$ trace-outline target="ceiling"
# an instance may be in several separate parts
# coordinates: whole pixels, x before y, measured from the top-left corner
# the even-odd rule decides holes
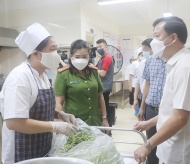
[[[152,24],[152,22],[156,19],[160,17],[163,17],[163,12],[167,10],[168,7],[168,10],[175,16],[177,16],[181,18],[185,21],[190,23],[190,0],[147,0],[132,2],[116,4],[111,5],[101,6],[97,4],[97,0],[82,0],[82,4],[86,5],[88,7],[94,12],[102,13],[108,19],[114,20],[119,26],[137,25],[146,23]]]
[[[154,20],[158,18],[163,16],[163,12],[168,8],[169,11],[173,13],[174,16],[177,16],[181,18],[188,24],[190,24],[190,0],[145,0],[133,2],[117,4],[102,6],[101,6],[97,4],[97,0],[39,0],[27,0],[27,4],[25,0],[0,0],[0,5],[2,1],[6,2],[7,10],[16,10],[24,8],[27,9],[33,8],[36,6],[50,6],[55,4],[74,3],[81,3],[82,6],[95,14],[98,13],[102,15],[104,19],[110,20],[118,25],[118,27],[122,27],[124,28],[130,26],[142,26],[144,24],[152,24]]]

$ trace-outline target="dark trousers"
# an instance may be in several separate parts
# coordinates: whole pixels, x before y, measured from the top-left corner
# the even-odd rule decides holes
[[[110,92],[104,92],[103,94],[105,102],[107,115],[108,122],[110,127],[112,127],[112,123],[113,125],[112,120],[112,113],[110,109],[109,111],[109,98]]]
[[[144,118],[145,116],[145,120],[148,120],[158,115],[158,108],[156,108],[152,106],[150,106],[146,104],[145,113]],[[147,163],[145,164],[159,164],[159,160],[157,156],[156,155],[156,151],[157,147],[153,149],[149,155],[147,159]],[[146,134],[148,139],[150,138],[157,132],[156,127],[155,125],[154,127],[153,127],[146,131]]]
[[[139,108],[140,108],[142,100],[138,98],[138,104]]]
[[[133,105],[134,99],[134,92],[135,88],[132,88],[132,92],[129,92],[129,101],[130,105]]]

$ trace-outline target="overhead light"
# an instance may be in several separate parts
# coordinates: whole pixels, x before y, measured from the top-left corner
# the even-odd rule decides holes
[[[172,16],[172,13],[168,12],[167,12],[163,13],[164,18],[165,17],[169,17]]]
[[[114,4],[121,3],[130,2],[139,1],[143,1],[141,0],[97,0],[97,3],[100,5],[105,5]]]
[[[170,11],[169,8],[169,0],[167,0],[167,4],[165,12],[163,14],[164,17],[168,17],[172,16],[172,13],[168,11]]]
[[[67,27],[63,26],[53,23],[48,23],[48,25],[55,27],[64,29],[65,28]]]

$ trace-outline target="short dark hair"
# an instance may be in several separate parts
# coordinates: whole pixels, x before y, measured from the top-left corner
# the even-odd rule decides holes
[[[86,48],[88,51],[88,53],[90,49],[88,43],[85,41],[81,39],[79,39],[71,43],[70,54],[70,55],[75,53],[75,51],[79,49]]]
[[[143,52],[139,52],[138,57],[144,54],[143,53]]]
[[[151,48],[150,44],[153,39],[151,38],[147,38],[149,39],[145,39],[142,43],[142,45],[147,46],[150,48]]]
[[[168,35],[171,35],[172,33],[176,33],[181,43],[185,44],[187,39],[188,34],[186,25],[182,19],[175,16],[170,16],[172,17],[166,17],[160,18],[154,21],[153,26],[155,29],[155,26],[161,22],[166,22],[165,26],[164,24],[164,29]]]
[[[95,42],[98,44],[105,43],[107,46],[107,42],[103,39],[100,39]]]
[[[53,36],[50,36],[46,38],[36,47],[35,51],[36,50],[41,52],[47,45],[50,37],[51,37]]]

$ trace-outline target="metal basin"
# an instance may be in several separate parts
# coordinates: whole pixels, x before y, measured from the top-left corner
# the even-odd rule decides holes
[[[47,157],[43,158],[38,158],[22,161],[15,164],[94,164],[90,162],[82,159],[75,158],[59,157]]]

